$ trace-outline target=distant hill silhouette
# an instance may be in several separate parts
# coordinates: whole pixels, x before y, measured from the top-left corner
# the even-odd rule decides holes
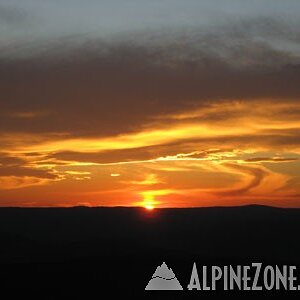
[[[156,209],[150,212],[142,208],[88,208],[84,207],[66,208],[0,208],[0,286],[11,288],[42,288],[46,289],[57,288],[72,290],[79,288],[88,289],[94,288],[134,293],[144,291],[156,266],[165,261],[175,270],[176,276],[182,287],[186,290],[193,262],[208,265],[237,264],[248,264],[255,261],[272,264],[287,264],[300,265],[300,244],[299,240],[300,224],[300,210],[255,206],[229,207],[178,209]],[[171,276],[169,271],[165,274],[164,269],[159,268],[156,273]]]

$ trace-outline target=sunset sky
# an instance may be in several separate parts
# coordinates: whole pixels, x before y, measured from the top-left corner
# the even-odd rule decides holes
[[[290,207],[300,207],[300,0],[184,0],[85,0],[0,0],[0,206],[125,206],[184,207],[256,204]]]

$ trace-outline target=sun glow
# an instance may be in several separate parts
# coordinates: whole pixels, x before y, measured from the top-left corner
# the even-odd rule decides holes
[[[169,190],[147,190],[149,191],[144,191],[139,194],[143,197],[143,201],[139,203],[141,205],[148,210],[152,210],[157,207],[162,203],[155,198],[158,196],[164,196],[169,194],[172,192]]]
[[[149,210],[153,210],[155,207],[151,204],[146,204],[145,207],[145,209]]]
[[[152,192],[154,191],[146,191],[142,193],[143,197],[143,201],[142,205],[148,210],[153,210],[155,207],[156,199],[155,201],[155,196],[157,192],[158,191]]]

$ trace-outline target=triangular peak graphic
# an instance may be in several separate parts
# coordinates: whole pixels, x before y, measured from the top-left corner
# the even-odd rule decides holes
[[[164,262],[159,266],[157,267],[151,279],[145,289],[146,290],[183,290],[183,289],[176,277],[172,269],[168,268],[167,264]]]

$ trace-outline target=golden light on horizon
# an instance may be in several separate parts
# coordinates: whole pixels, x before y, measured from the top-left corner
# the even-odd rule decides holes
[[[145,208],[148,210],[153,210],[154,208],[154,206],[150,204],[146,205],[145,204]]]
[[[297,195],[299,194],[298,173],[300,157],[299,145],[293,141],[297,136],[300,124],[296,116],[290,115],[288,111],[299,111],[299,104],[293,102],[283,103],[263,101],[257,102],[225,102],[210,105],[191,111],[180,111],[179,114],[166,115],[167,120],[156,118],[155,122],[135,131],[101,136],[72,136],[64,138],[56,136],[44,138],[37,133],[3,135],[0,139],[4,147],[0,157],[0,166],[3,167],[0,176],[1,206],[41,206],[78,205],[88,203],[112,206],[138,206],[150,210],[163,207],[186,207],[218,205],[234,205],[244,203],[256,203],[269,205],[299,206]],[[215,121],[214,116],[203,118],[203,116],[214,114],[222,116],[225,111],[227,115]],[[41,195],[46,198],[42,205],[40,199]]]
[[[155,206],[156,201],[155,198],[155,191],[145,191],[147,192],[142,192],[143,200],[142,204],[144,208],[146,208],[148,210],[153,210]]]
[[[140,194],[143,198],[144,199],[140,202],[138,204],[149,210],[151,210],[160,206],[163,203],[156,198],[158,196],[165,196],[170,194],[173,192],[170,190],[165,190],[161,189],[163,190],[149,190],[141,192],[140,193]]]

